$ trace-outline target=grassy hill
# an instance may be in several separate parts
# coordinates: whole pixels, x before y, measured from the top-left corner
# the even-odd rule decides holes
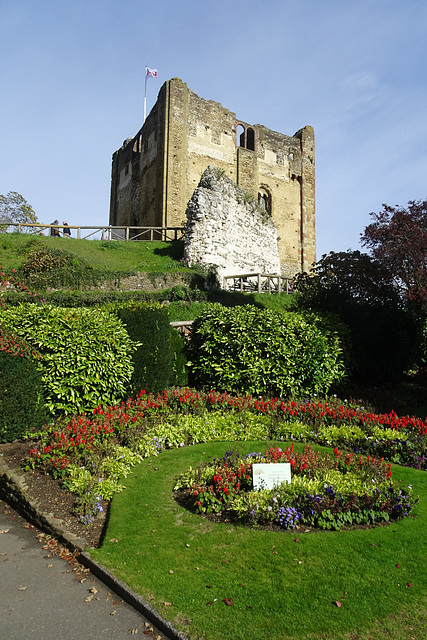
[[[157,292],[174,287],[174,293],[169,299],[176,300],[170,309],[172,320],[192,320],[200,311],[204,301],[218,302],[227,306],[250,304],[263,308],[281,309],[291,304],[293,296],[284,294],[278,295],[232,292],[209,289],[194,296],[194,286],[204,290],[206,271],[202,266],[188,267],[183,258],[184,246],[183,241],[162,242],[158,241],[109,241],[48,237],[19,233],[2,233],[0,237],[0,264],[8,276],[16,269],[15,277],[33,290],[40,291],[54,290],[69,291],[89,289],[107,289],[109,282],[112,289],[119,290],[123,279],[139,275],[139,291]],[[180,285],[187,285],[193,289],[193,295],[187,287]]]
[[[164,272],[168,273],[177,272],[192,272],[182,260],[184,246],[182,241],[164,242],[137,242],[90,240],[82,240],[40,236],[21,233],[2,233],[0,237],[0,263],[6,271],[17,270],[23,267],[27,260],[30,253],[39,248],[45,248],[57,252],[63,252],[74,257],[74,259],[95,269],[110,272]]]

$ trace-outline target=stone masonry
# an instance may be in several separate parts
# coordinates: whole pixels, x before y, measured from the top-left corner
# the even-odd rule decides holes
[[[267,129],[264,125],[246,123],[219,103],[201,98],[188,88],[182,80],[174,78],[164,83],[159,92],[157,100],[140,131],[132,138],[127,139],[113,156],[110,209],[110,225],[163,227],[170,226],[182,226],[188,202],[199,183],[200,177],[209,165],[217,167],[254,198],[272,219],[277,229],[279,255],[283,275],[292,277],[296,272],[309,269],[316,258],[315,239],[315,157],[314,134],[312,127],[307,126],[289,136]]]
[[[250,195],[238,186],[222,172],[210,166],[204,173],[187,207],[187,220],[185,232],[185,258],[190,262],[197,262],[217,265],[220,282],[224,276],[245,273],[259,273],[280,274],[280,263],[277,245],[277,231],[271,218]]]

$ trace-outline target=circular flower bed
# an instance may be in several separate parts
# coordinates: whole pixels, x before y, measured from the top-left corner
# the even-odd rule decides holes
[[[414,498],[411,486],[404,486],[392,480],[391,464],[371,456],[366,457],[342,452],[335,448],[332,456],[314,451],[307,445],[302,453],[295,451],[293,444],[284,451],[276,446],[271,448],[263,454],[254,452],[241,457],[236,451],[227,452],[222,459],[217,459],[196,469],[191,468],[179,477],[174,487],[175,491],[184,492],[188,506],[199,513],[214,513],[236,518],[247,525],[275,525],[289,530],[303,525],[323,529],[335,529],[358,525],[371,525],[408,516],[418,500]],[[281,483],[270,489],[252,490],[252,463],[279,463],[290,462],[292,475],[291,483]]]

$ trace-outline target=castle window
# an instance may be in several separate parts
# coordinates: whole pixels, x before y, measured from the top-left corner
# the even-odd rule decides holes
[[[254,151],[255,149],[255,133],[254,129],[250,127],[246,128],[243,124],[238,124],[236,130],[236,143],[239,147]]]
[[[238,146],[245,148],[245,130],[243,126],[244,125],[239,124],[237,127],[237,131],[236,138],[238,142]]]
[[[246,134],[246,148],[250,150],[255,150],[255,134],[253,129],[252,128],[248,128]]]
[[[262,209],[269,215],[271,216],[271,195],[269,191],[265,188],[261,187],[258,192],[258,203],[261,208]]]

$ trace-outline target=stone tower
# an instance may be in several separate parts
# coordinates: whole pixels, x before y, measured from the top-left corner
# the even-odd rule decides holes
[[[272,131],[261,125],[251,125],[242,121],[218,103],[200,98],[179,79],[175,78],[164,83],[160,90],[157,100],[145,123],[135,137],[125,141],[120,149],[113,154],[110,209],[110,225],[163,227],[183,225],[187,204],[199,182],[201,175],[210,164],[223,171],[254,198],[272,219],[277,229],[279,254],[283,275],[292,277],[296,272],[309,269],[316,258],[315,239],[315,152],[313,127],[307,126],[291,136]]]

